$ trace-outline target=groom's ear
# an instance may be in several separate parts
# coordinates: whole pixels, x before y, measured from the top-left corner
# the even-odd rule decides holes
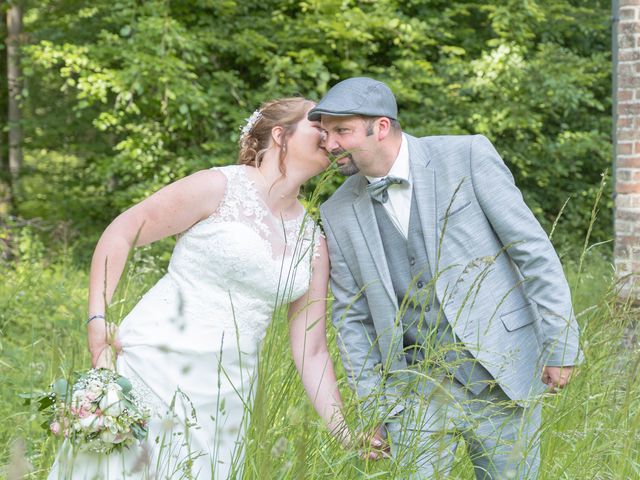
[[[381,141],[385,139],[389,135],[391,131],[391,121],[386,117],[380,117],[378,120],[378,140]]]
[[[271,136],[272,140],[278,147],[282,147],[282,137],[284,129],[280,126],[276,126],[272,128],[271,132]]]

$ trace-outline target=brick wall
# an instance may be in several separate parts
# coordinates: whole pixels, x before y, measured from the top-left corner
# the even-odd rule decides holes
[[[616,198],[615,203],[615,266],[619,278],[628,277],[621,292],[623,296],[640,302],[640,0],[619,0],[617,42],[618,46],[616,135],[617,139],[615,183]]]

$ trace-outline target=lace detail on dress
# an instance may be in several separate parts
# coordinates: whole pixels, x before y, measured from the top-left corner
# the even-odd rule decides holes
[[[222,172],[227,179],[227,184],[222,201],[214,217],[214,221],[221,222],[237,221],[242,216],[254,219],[250,224],[264,239],[269,236],[269,230],[264,222],[264,218],[267,213],[264,208],[258,194],[256,187],[246,174],[244,165],[236,165],[223,168],[214,168],[218,171]]]
[[[319,247],[322,236],[321,230],[315,221],[309,215],[305,213],[297,222],[291,225],[286,228],[286,238],[287,244],[293,248],[297,253],[296,257],[300,260],[302,257],[307,256],[309,261],[319,256]]]
[[[306,212],[296,218],[285,221],[274,216],[248,174],[247,167],[242,164],[217,168],[227,179],[226,188],[218,209],[209,217],[191,227],[177,241],[169,266],[170,282],[161,282],[154,288],[157,295],[167,299],[164,306],[175,304],[173,316],[184,320],[185,333],[196,327],[218,329],[239,334],[243,338],[262,339],[275,309],[280,305],[298,298],[308,290],[311,276],[311,263],[320,240],[319,228]],[[190,349],[206,349],[207,337],[203,335],[195,341],[195,336],[189,336]],[[171,344],[177,342],[173,334]]]
[[[131,383],[134,390],[140,395],[146,406],[150,409],[152,416],[163,414],[167,407],[163,402],[149,387],[146,383],[136,372],[128,372],[127,377]]]
[[[234,165],[225,167],[213,167],[218,171],[224,174],[227,179],[227,184],[223,198],[216,212],[210,218],[214,223],[237,222],[247,225],[259,235],[266,243],[272,259],[279,262],[285,257],[292,257],[301,260],[300,254],[310,252],[309,247],[313,243],[313,253],[310,257],[317,256],[320,232],[316,224],[310,216],[305,212],[296,218],[285,220],[273,215],[260,195],[255,184],[249,177],[245,165]]]

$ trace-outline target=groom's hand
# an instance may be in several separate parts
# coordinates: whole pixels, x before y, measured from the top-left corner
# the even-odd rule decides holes
[[[570,380],[574,370],[573,366],[563,366],[559,367],[549,366],[544,366],[542,374],[542,382],[546,384],[551,392],[553,392],[566,386]]]

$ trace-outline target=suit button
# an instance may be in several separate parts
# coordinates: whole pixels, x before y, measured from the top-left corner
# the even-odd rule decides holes
[[[416,262],[415,257],[411,257],[409,260],[411,266],[414,266]]]
[[[424,282],[422,281],[418,281],[416,285],[418,289],[420,289],[424,287]]]

